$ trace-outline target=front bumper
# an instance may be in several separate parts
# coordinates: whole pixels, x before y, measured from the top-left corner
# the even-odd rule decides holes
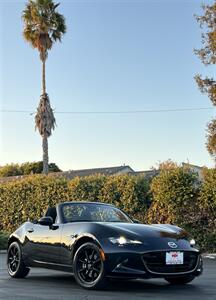
[[[113,252],[106,255],[105,266],[107,273],[108,277],[113,277],[148,278],[152,278],[178,276],[190,275],[197,276],[201,275],[203,270],[203,264],[201,256],[199,252],[194,250],[177,250],[184,252],[185,261],[183,265],[175,265],[167,266],[165,263],[165,253],[171,250],[161,250],[157,251],[150,251],[138,253],[134,252]]]

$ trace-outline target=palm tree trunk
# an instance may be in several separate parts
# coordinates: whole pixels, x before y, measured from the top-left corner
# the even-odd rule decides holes
[[[48,138],[46,134],[45,133],[42,137],[42,141],[43,155],[43,172],[44,174],[48,174],[49,172],[49,165],[48,148]],[[43,60],[42,63],[42,87],[43,95],[47,94],[46,93],[46,89],[45,72],[45,60]]]
[[[45,60],[43,60],[42,63],[42,89],[44,95],[46,92],[46,87],[45,72]]]
[[[48,163],[49,159],[48,154],[48,139],[45,133],[42,138],[42,142],[43,154],[43,172],[44,174],[48,174],[49,170],[49,166]]]

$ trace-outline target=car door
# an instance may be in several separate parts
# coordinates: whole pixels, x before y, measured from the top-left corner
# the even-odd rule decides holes
[[[78,236],[80,224],[78,223],[67,223],[69,224],[64,224],[62,225],[61,244],[61,252],[60,254],[61,264],[71,266],[72,260],[72,250],[77,237]]]
[[[32,224],[31,222],[31,226],[27,230],[27,238],[28,242],[26,243],[25,250],[26,255],[30,258],[31,261],[35,262],[48,263],[52,263],[56,264],[60,263],[61,236],[62,224],[54,224],[51,226],[42,225],[38,224]]]

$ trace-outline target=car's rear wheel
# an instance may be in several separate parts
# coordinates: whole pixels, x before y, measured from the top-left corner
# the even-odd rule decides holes
[[[100,289],[106,287],[107,281],[105,275],[105,271],[103,258],[101,254],[101,250],[95,243],[89,242],[84,244],[79,247],[75,254],[73,263],[74,275],[76,280],[78,284],[85,288],[90,289]]]
[[[186,275],[188,276],[176,277],[165,277],[165,280],[169,282],[170,284],[174,284],[178,285],[185,284],[189,283],[194,280],[195,276],[191,275]]]
[[[8,249],[7,258],[7,262],[8,272],[11,277],[18,278],[23,278],[27,276],[30,270],[31,269],[27,268],[23,261],[21,248],[18,242],[15,242],[11,243]]]

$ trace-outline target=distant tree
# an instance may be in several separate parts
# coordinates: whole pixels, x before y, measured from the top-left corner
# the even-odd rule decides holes
[[[61,168],[60,170],[59,167],[54,163],[50,163],[49,166],[49,171],[52,172],[62,172]]]
[[[37,49],[40,55],[40,59],[42,62],[42,93],[36,115],[35,120],[36,127],[42,137],[43,155],[43,173],[47,174],[49,172],[48,157],[48,138],[51,136],[52,132],[55,128],[55,119],[53,111],[51,107],[49,97],[46,92],[45,71],[45,66],[46,60],[48,56],[48,51],[52,49],[53,44],[58,41],[61,41],[61,39],[66,30],[65,20],[63,16],[56,11],[56,9],[59,5],[59,3],[55,4],[52,0],[29,0],[23,13],[24,29],[23,34],[26,41],[30,43],[32,47]]]
[[[195,54],[199,57],[203,64],[207,66],[216,64],[216,0],[213,5],[203,5],[202,7],[204,12],[202,16],[195,16],[198,22],[203,30],[202,37],[202,49],[195,49]],[[203,78],[200,74],[195,75],[195,79],[201,91],[202,92],[207,94],[214,106],[216,106],[216,80],[212,77],[207,77]],[[216,119],[214,119],[208,124],[207,131],[207,140],[206,144],[208,151],[216,162]]]
[[[37,162],[27,162],[20,165],[18,164],[8,164],[4,166],[0,167],[0,177],[6,177],[24,175],[37,174],[41,174],[43,171],[43,162],[41,161]],[[49,166],[50,173],[51,172],[59,172],[61,171],[58,166],[54,163],[50,163]]]
[[[20,166],[17,164],[7,164],[7,165],[0,167],[0,177],[17,176],[22,175],[22,171],[20,170]]]
[[[43,172],[43,162],[41,161],[37,162],[31,162],[23,163],[20,167],[22,171],[23,175],[36,174],[44,173]],[[59,172],[61,171],[55,163],[50,163],[49,166],[49,171],[52,172]]]
[[[41,161],[37,162],[29,162],[23,163],[20,167],[22,171],[23,175],[35,174],[39,174],[43,172],[43,162]]]
[[[216,119],[214,119],[208,124],[207,133],[208,133],[207,136],[207,147],[208,151],[215,159],[216,161]]]

